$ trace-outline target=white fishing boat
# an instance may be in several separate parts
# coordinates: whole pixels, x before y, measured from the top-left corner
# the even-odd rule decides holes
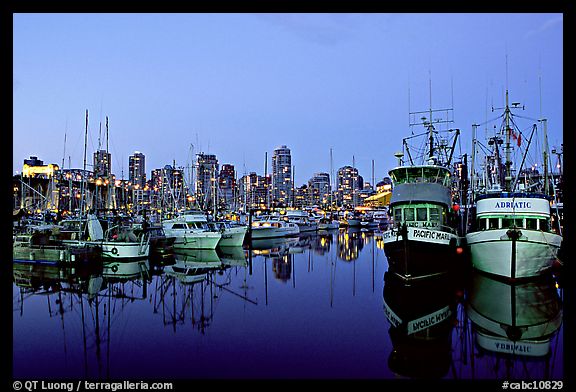
[[[508,91],[506,91],[506,103],[503,128],[487,141],[492,150],[483,159],[483,174],[479,178],[478,190],[475,197],[476,213],[471,229],[466,235],[466,240],[470,253],[472,265],[475,269],[506,279],[519,279],[536,277],[549,272],[559,260],[557,256],[562,242],[562,236],[552,224],[553,211],[550,206],[554,198],[549,192],[546,164],[543,175],[544,180],[540,177],[534,177],[523,168],[536,128],[535,124],[525,146],[521,163],[517,166],[513,166],[512,157],[513,144],[512,139],[516,140],[518,150],[522,146],[520,130],[515,131],[513,127],[512,115],[508,102]],[[500,148],[504,150],[505,162],[501,161],[501,154]],[[517,169],[515,176],[512,167]]]
[[[297,224],[301,233],[304,232],[312,232],[318,230],[318,223],[310,218],[308,212],[301,210],[287,210],[284,217],[288,222]]]
[[[559,329],[562,322],[562,306],[552,275],[544,276],[540,279],[526,280],[522,282],[506,282],[475,271],[472,276],[469,293],[466,304],[466,312],[472,324],[478,346],[485,350],[501,354],[507,354],[531,357],[544,357],[550,352],[552,338]]]
[[[71,239],[63,239],[61,243],[79,246],[83,244],[89,246],[99,246],[102,250],[102,257],[106,259],[118,259],[128,261],[132,261],[146,259],[149,257],[150,239],[149,233],[121,223],[112,225],[104,231],[101,223],[96,215],[92,214],[88,214],[87,218],[67,221],[62,222],[65,229],[62,230],[62,235],[66,238]]]
[[[187,211],[187,212],[172,219],[164,220],[162,223],[166,235],[176,237],[173,246],[175,250],[184,249],[215,249],[219,242],[222,236],[220,232],[211,231],[207,224],[207,217],[200,211]]]
[[[266,238],[296,236],[300,234],[300,229],[298,225],[276,217],[266,216],[252,222],[251,227],[251,239],[254,240]]]

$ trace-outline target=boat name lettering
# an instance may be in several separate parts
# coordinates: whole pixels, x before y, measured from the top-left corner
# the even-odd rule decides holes
[[[413,234],[415,238],[428,238],[432,239],[449,240],[451,236],[447,233],[434,231],[424,230],[414,230]]]
[[[521,208],[530,209],[532,208],[531,203],[532,202],[526,201],[519,201],[515,202],[507,201],[503,201],[499,202],[496,202],[495,208]]]
[[[408,324],[408,335],[430,327],[439,323],[445,320],[452,314],[451,310],[447,306],[439,311],[420,319],[412,321]]]
[[[528,353],[531,351],[531,347],[528,345],[519,344],[511,343],[497,343],[499,342],[495,343],[495,347],[500,351],[509,352],[519,352]]]

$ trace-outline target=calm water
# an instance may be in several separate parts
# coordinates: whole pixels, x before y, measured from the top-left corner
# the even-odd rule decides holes
[[[253,250],[231,249],[226,252],[189,252],[171,260],[100,266],[72,271],[49,266],[15,265],[13,295],[13,375],[15,379],[85,378],[98,379],[294,378],[351,378],[388,379],[430,377],[449,379],[498,379],[561,380],[563,376],[562,327],[550,337],[550,353],[543,357],[495,353],[481,348],[476,341],[476,328],[469,310],[472,305],[476,323],[510,325],[512,313],[530,325],[548,323],[559,314],[562,291],[547,282],[514,287],[473,275],[468,280],[460,279],[408,287],[384,276],[388,266],[379,232],[343,230],[324,235],[317,234],[290,240],[259,241]]]

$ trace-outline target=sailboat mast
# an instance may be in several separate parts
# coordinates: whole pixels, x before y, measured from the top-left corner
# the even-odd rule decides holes
[[[86,163],[87,146],[88,124],[88,110],[86,110],[85,119],[85,131],[84,150],[83,163],[82,182],[81,186],[80,211],[80,216],[82,216],[84,212],[85,187],[86,177],[85,179]]]

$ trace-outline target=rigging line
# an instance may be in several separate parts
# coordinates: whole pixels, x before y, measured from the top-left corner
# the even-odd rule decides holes
[[[504,116],[504,114],[503,114],[499,115],[499,116],[489,120],[486,120],[485,122],[477,124],[478,126],[485,125],[489,123],[493,122],[499,119],[499,118],[503,118]]]

